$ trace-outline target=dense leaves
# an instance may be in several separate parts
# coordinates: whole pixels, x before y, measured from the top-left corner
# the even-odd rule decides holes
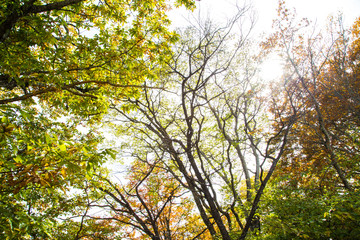
[[[167,29],[170,23],[165,13],[171,8],[170,2],[162,1],[94,1],[74,0],[52,1],[24,0],[8,0],[0,2],[0,112],[1,126],[0,137],[1,231],[1,238],[8,239],[26,238],[45,239],[79,239],[84,237],[109,236],[110,229],[116,229],[100,221],[92,221],[84,217],[88,211],[90,202],[97,199],[96,191],[89,191],[94,172],[107,172],[100,168],[108,156],[114,156],[113,152],[99,145],[102,140],[96,128],[100,127],[99,121],[106,112],[110,101],[117,102],[124,98],[137,95],[145,79],[154,80],[153,67],[161,64],[168,54],[168,45],[177,39],[176,34]],[[194,2],[185,0],[175,2],[176,6],[184,5],[188,8],[193,8]]]
[[[1,196],[1,235],[5,238],[16,238],[20,236],[27,236],[47,238],[51,236],[51,229],[56,223],[56,218],[81,205],[81,200],[65,194],[71,189],[75,188],[84,189],[84,179],[90,178],[93,170],[103,162],[106,154],[106,150],[97,149],[98,140],[93,133],[81,134],[73,127],[65,123],[57,122],[34,108],[21,109],[15,106],[2,109],[2,127],[5,131],[1,133],[1,158],[5,160],[0,164]]]
[[[97,1],[83,0],[6,0],[0,4],[0,238],[5,239],[299,239],[358,239],[360,235],[359,161],[360,85],[359,79],[360,19],[349,29],[344,29],[341,17],[329,19],[327,30],[316,30],[307,19],[300,20],[280,1],[278,19],[274,21],[274,34],[261,44],[260,54],[255,41],[249,38],[254,22],[247,5],[238,6],[236,15],[224,25],[193,18],[192,25],[178,30],[179,35],[169,30],[170,22],[166,15],[172,5],[193,8],[195,2],[188,0],[171,2],[150,0],[138,1],[116,0]],[[261,81],[257,68],[265,55],[276,50],[284,60],[284,75],[271,85]],[[111,140],[119,148],[117,152],[112,149]],[[100,134],[106,132],[107,142]]]
[[[335,195],[331,192],[321,192],[314,190],[289,188],[289,187],[282,185],[271,186],[266,194],[266,199],[261,206],[261,215],[263,216],[262,233],[257,239],[352,239],[356,239],[360,236],[359,227],[360,216],[359,215],[359,199],[358,194],[349,193],[342,195]]]
[[[277,90],[276,103],[272,109],[280,124],[282,119],[286,119],[290,113],[296,112],[296,122],[289,136],[289,141],[282,160],[276,172],[277,178],[274,183],[263,208],[265,219],[265,236],[269,239],[356,239],[360,236],[358,229],[360,225],[359,213],[356,209],[359,202],[359,145],[357,140],[359,136],[359,120],[358,116],[359,102],[359,84],[357,52],[359,20],[357,20],[351,30],[344,29],[341,17],[330,19],[327,31],[318,32],[312,28],[310,35],[311,24],[305,20],[298,22],[295,15],[285,8],[282,2],[279,9],[279,21],[275,22],[278,31],[265,46],[276,43],[287,63],[283,81]]]
[[[1,135],[1,156],[4,160],[1,164],[1,176],[2,192],[17,193],[30,184],[36,184],[39,186],[64,186],[69,182],[75,181],[75,173],[81,169],[90,170],[101,163],[102,157],[97,155],[96,146],[99,141],[95,136],[95,132],[90,132],[86,134],[80,134],[76,129],[76,123],[69,124],[55,121],[45,114],[40,112],[35,108],[21,108],[15,105],[11,108],[8,104],[2,111],[2,127],[3,131]]]
[[[52,1],[9,1],[1,2],[1,15],[0,68],[1,104],[29,99],[34,96],[54,107],[62,109],[69,113],[75,113],[85,117],[105,113],[107,104],[104,95],[119,99],[135,93],[131,86],[141,85],[145,78],[152,78],[151,67],[166,57],[167,45],[176,39],[175,35],[166,28],[170,23],[165,13],[170,7],[163,1],[98,1],[68,0],[56,2]],[[192,7],[191,1],[179,1],[179,3]]]
[[[292,21],[279,22],[279,30],[277,38],[288,62],[288,72],[285,76],[283,92],[284,99],[277,98],[284,103],[281,107],[275,107],[274,111],[280,119],[286,117],[288,111],[297,113],[297,121],[291,134],[291,142],[287,148],[286,156],[281,165],[280,174],[288,175],[290,184],[294,186],[306,186],[310,188],[331,189],[338,188],[341,184],[347,191],[352,191],[357,188],[359,173],[358,157],[359,153],[359,145],[357,141],[359,129],[358,109],[360,105],[358,100],[359,92],[358,68],[357,61],[354,57],[358,53],[354,52],[357,39],[350,39],[350,32],[342,28],[341,17],[339,20],[330,20],[328,36],[320,33],[305,40],[303,32],[308,28],[298,29]],[[334,39],[333,42],[327,43],[329,38]],[[354,27],[353,32],[358,28],[357,23]]]

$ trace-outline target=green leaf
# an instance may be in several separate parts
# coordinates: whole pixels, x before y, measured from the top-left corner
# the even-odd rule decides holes
[[[23,161],[23,160],[18,154],[14,159],[14,161],[18,163],[22,163]]]
[[[65,152],[66,150],[67,149],[65,144],[63,144],[59,145],[59,147],[60,151]]]

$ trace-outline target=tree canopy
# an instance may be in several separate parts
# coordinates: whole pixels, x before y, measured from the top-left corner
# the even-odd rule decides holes
[[[1,104],[16,102],[30,99],[35,96],[54,108],[64,109],[68,113],[78,114],[82,116],[96,115],[106,112],[106,101],[105,96],[120,99],[136,92],[131,87],[140,86],[145,79],[153,78],[151,71],[153,65],[161,63],[162,58],[166,58],[167,45],[176,39],[175,34],[167,29],[170,23],[165,13],[171,7],[164,1],[93,1],[75,0],[53,1],[9,1],[1,2],[0,9],[1,14],[0,31],[1,66],[0,79],[2,90]],[[175,4],[193,8],[193,2],[184,0]]]
[[[274,21],[272,33],[260,42],[251,36],[255,23],[250,7],[246,4],[236,6],[237,13],[222,23],[194,17],[182,28],[172,31],[168,14],[172,7],[183,6],[192,11],[196,4],[191,0],[164,1],[141,0],[4,0],[0,5],[0,236],[4,239],[147,239],[160,240],[183,239],[356,239],[360,238],[359,157],[359,82],[360,18],[348,29],[344,27],[341,15],[330,18],[326,29],[319,29],[306,19],[298,19],[294,11],[287,9],[284,1],[279,1],[278,16]],[[284,71],[280,79],[264,83],[259,69],[269,53],[279,55],[284,62]]]
[[[110,156],[114,156],[114,152],[100,145],[102,139],[96,129],[111,102],[117,102],[124,98],[137,95],[145,79],[155,80],[156,76],[152,73],[154,66],[161,65],[168,55],[168,46],[176,40],[177,35],[168,29],[170,22],[165,14],[173,6],[185,6],[191,10],[195,4],[191,1],[177,1],[171,4],[165,1],[94,1],[74,0],[54,1],[24,0],[7,0],[0,3],[0,73],[1,155],[0,169],[1,189],[1,229],[0,234],[4,239],[29,238],[77,239],[84,238],[79,233],[84,230],[83,221],[72,221],[70,216],[78,216],[87,211],[89,200],[84,195],[90,195],[87,182],[95,172],[102,171],[99,166]],[[73,223],[64,229],[69,235],[62,235],[53,229],[61,229],[62,223],[59,219],[67,219],[64,224]],[[78,129],[85,128],[85,132]]]

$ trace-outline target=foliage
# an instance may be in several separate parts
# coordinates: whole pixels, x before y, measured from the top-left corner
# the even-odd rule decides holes
[[[248,38],[253,22],[246,24],[248,6],[238,7],[238,13],[222,27],[209,21],[194,20],[194,25],[180,30],[178,35],[168,29],[170,23],[166,14],[173,5],[194,8],[194,1],[180,0],[175,2],[149,0],[139,1],[110,0],[102,1],[80,0],[7,0],[0,5],[0,239],[11,239],[261,239],[358,239],[360,235],[359,161],[360,85],[359,79],[360,17],[350,29],[344,29],[341,17],[329,19],[328,31],[318,31],[305,19],[300,20],[280,1],[278,19],[274,21],[275,33],[264,42],[260,54],[254,53],[254,43]],[[258,78],[257,68],[263,57],[275,49],[285,60],[285,71],[281,82],[274,84],[271,94]],[[99,132],[105,114],[121,145],[119,153],[109,149]],[[108,174],[104,163],[111,157],[116,163]],[[128,166],[117,169],[121,157],[126,158]],[[236,29],[240,22],[242,29]]]
[[[301,24],[296,24],[295,20],[287,20],[285,16],[278,24],[279,31],[276,37],[279,42],[279,46],[288,62],[288,72],[285,77],[283,92],[278,99],[283,105],[273,109],[279,119],[286,117],[288,111],[297,113],[297,121],[290,136],[291,141],[286,150],[285,160],[281,162],[279,174],[288,175],[290,184],[312,188],[329,189],[337,188],[340,183],[346,190],[351,191],[358,185],[359,171],[358,159],[359,153],[359,145],[357,141],[359,129],[358,109],[360,105],[358,100],[359,92],[359,83],[357,67],[352,45],[356,45],[357,39],[350,39],[350,32],[343,29],[341,19],[329,21],[329,34],[322,33],[314,34],[306,39],[303,32],[307,30],[306,24],[303,29],[297,27]],[[333,42],[328,43],[327,39],[334,39]]]
[[[88,185],[95,172],[104,171],[100,166],[108,156],[114,156],[114,152],[101,147],[101,137],[96,129],[102,116],[106,113],[110,102],[118,102],[125,97],[138,95],[145,79],[154,80],[153,67],[162,63],[169,53],[169,45],[177,39],[176,33],[167,30],[170,23],[166,14],[172,5],[166,1],[125,1],[119,0],[107,1],[73,0],[54,1],[24,0],[7,0],[0,3],[0,116],[1,122],[0,139],[1,227],[0,234],[2,239],[32,238],[41,239],[80,239],[84,233],[88,239],[101,235],[110,237],[107,231],[115,228],[103,222],[84,217],[91,201],[98,197],[95,190],[90,195]],[[185,5],[189,9],[194,8],[194,2],[187,0],[180,0],[173,3],[177,6]],[[78,131],[79,128],[86,129],[84,134]]]
[[[359,206],[359,198],[357,193],[341,194],[335,195],[330,192],[324,193],[317,190],[301,189],[299,188],[295,189],[280,185],[270,187],[260,208],[263,217],[262,234],[253,239],[349,239],[356,239],[360,236],[359,227],[360,223]]]
[[[122,146],[123,151],[133,157],[135,162],[140,161],[148,166],[141,169],[151,169],[159,162],[163,170],[184,191],[190,195],[197,213],[208,235],[215,239],[244,239],[248,232],[257,230],[259,222],[255,216],[262,193],[282,154],[287,134],[292,124],[291,120],[284,122],[283,128],[276,131],[266,131],[261,128],[265,126],[265,98],[261,91],[262,85],[256,81],[256,58],[250,54],[251,42],[243,35],[233,34],[241,31],[235,30],[238,22],[246,17],[245,7],[223,27],[208,21],[183,29],[182,37],[174,46],[174,53],[166,68],[159,70],[159,81],[148,86],[154,86],[144,90],[144,95],[137,98],[129,98],[128,102],[135,111],[128,111],[114,104],[111,108],[114,112],[114,124],[127,141]],[[278,139],[277,146],[270,150],[269,146],[274,139]],[[154,234],[143,231],[145,235],[155,239]],[[132,218],[139,225],[144,220]],[[265,170],[264,164],[270,164],[270,170]],[[135,194],[125,197],[130,200]],[[183,219],[191,225],[190,219]],[[139,153],[145,154],[139,158]],[[116,209],[112,212],[116,216]],[[250,176],[253,171],[255,176]]]
[[[87,117],[105,113],[107,108],[107,100],[105,96],[111,97],[117,100],[136,93],[136,89],[130,87],[139,86],[147,78],[152,80],[151,68],[167,56],[168,44],[173,42],[176,38],[175,33],[168,31],[166,27],[170,24],[166,14],[170,7],[165,1],[124,1],[120,0],[108,1],[67,0],[61,1],[12,1],[1,2],[0,9],[2,17],[0,24],[0,68],[1,104],[29,99],[35,96],[52,107],[64,110],[66,114],[75,114]],[[176,3],[192,8],[193,1],[183,0]]]
[[[134,239],[148,239],[149,237],[153,239],[181,239],[194,237],[203,230],[203,226],[199,225],[200,231],[196,226],[197,218],[193,213],[194,206],[190,200],[186,191],[180,187],[179,183],[167,172],[163,168],[162,164],[159,161],[149,165],[144,161],[151,161],[148,156],[140,153],[138,161],[134,161],[125,179],[126,184],[116,184],[108,179],[99,179],[106,182],[98,189],[105,193],[104,199],[94,206],[100,206],[105,209],[107,208],[109,217],[100,217],[105,221],[111,222],[116,225],[121,226],[122,237]],[[193,222],[189,223],[190,218]]]
[[[99,141],[95,131],[84,134],[79,133],[76,129],[76,122],[70,124],[54,121],[47,114],[39,112],[35,107],[21,108],[15,105],[11,106],[7,105],[1,109],[2,117],[1,150],[1,157],[5,160],[1,162],[1,178],[2,192],[12,193],[16,194],[30,184],[46,187],[50,187],[55,186],[64,187],[69,184],[76,181],[75,175],[83,171],[83,175],[87,170],[90,175],[92,169],[98,166],[102,163],[104,153],[96,152],[96,146]]]
[[[28,235],[41,237],[51,236],[51,229],[55,223],[55,219],[81,202],[74,201],[75,198],[66,195],[69,190],[75,188],[84,189],[84,179],[91,178],[93,171],[101,165],[104,160],[108,150],[96,149],[100,140],[93,131],[83,135],[76,130],[76,123],[72,125],[54,121],[44,113],[40,112],[35,107],[21,108],[15,105],[11,106],[7,105],[1,108],[2,120],[1,146],[0,153],[3,160],[0,165],[1,197],[1,203],[2,213],[0,217],[2,224],[1,233],[4,239]]]
[[[259,239],[359,239],[359,213],[357,209],[359,202],[359,145],[357,140],[359,131],[358,110],[360,105],[358,99],[359,95],[358,56],[357,52],[359,20],[357,20],[351,30],[344,29],[341,16],[337,18],[330,18],[327,31],[316,31],[306,19],[298,21],[295,14],[286,8],[282,0],[279,9],[279,19],[274,23],[277,30],[263,45],[266,49],[275,47],[286,60],[286,70],[283,77],[283,81],[276,85],[272,110],[278,122],[274,125],[275,129],[282,126],[282,119],[287,119],[290,114],[296,113],[296,121],[289,134],[288,141],[283,157],[275,173],[276,177],[268,191],[261,206],[264,227]]]

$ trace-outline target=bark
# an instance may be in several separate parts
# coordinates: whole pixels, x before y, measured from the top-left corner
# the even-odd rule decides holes
[[[334,152],[333,148],[331,144],[331,138],[329,133],[325,125],[324,119],[318,102],[314,95],[309,89],[306,85],[303,78],[300,78],[301,83],[304,88],[309,95],[315,107],[316,112],[320,129],[323,134],[324,138],[324,144],[323,144],[326,150],[330,157],[330,161],[332,166],[333,166],[342,182],[345,188],[350,191],[353,191],[351,184],[347,180],[345,175],[339,164],[336,156]]]
[[[30,0],[20,7],[12,3],[8,4],[6,12],[11,14],[6,16],[0,25],[0,42],[4,42],[9,36],[11,31],[18,21],[23,17],[27,16],[31,14],[35,14],[43,12],[47,12],[55,10],[61,10],[62,8],[82,2],[83,0],[66,0],[58,2],[51,3],[44,5],[33,5],[38,0]]]
[[[238,240],[244,240],[251,226],[258,207],[261,197],[266,186],[269,180],[274,172],[276,168],[276,166],[283,154],[285,147],[287,143],[287,137],[292,126],[295,120],[295,115],[293,115],[290,119],[286,126],[283,127],[283,131],[278,131],[278,135],[279,135],[283,132],[282,142],[281,145],[280,149],[276,157],[272,157],[266,153],[267,158],[269,158],[273,160],[273,161],[270,168],[263,181],[262,181],[254,199],[252,203],[252,206],[248,216],[246,220],[246,223],[241,235]],[[270,146],[271,141],[276,138],[274,137],[268,141],[268,146]]]

